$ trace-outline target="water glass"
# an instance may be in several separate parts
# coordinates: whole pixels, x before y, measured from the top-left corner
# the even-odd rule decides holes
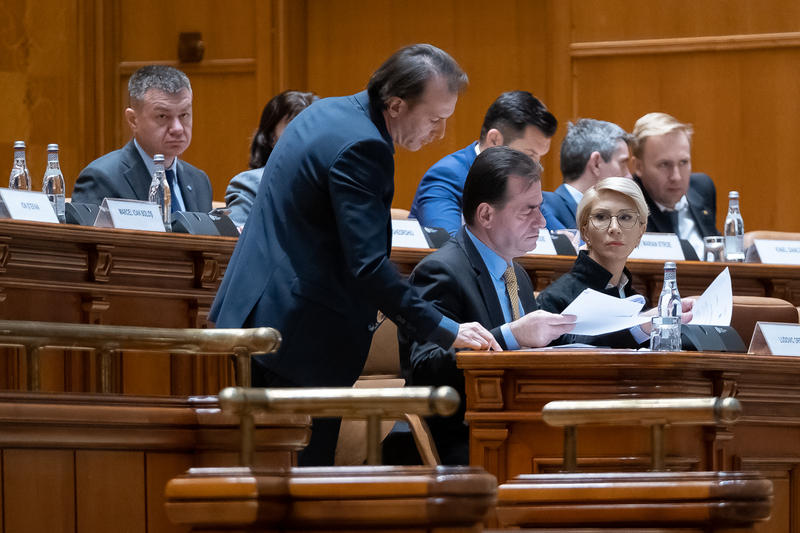
[[[680,317],[664,317],[659,316],[651,318],[651,327],[650,347],[651,351],[681,351],[681,321]]]
[[[723,262],[726,260],[725,251],[725,238],[721,236],[708,236],[704,238],[704,260],[708,262]]]

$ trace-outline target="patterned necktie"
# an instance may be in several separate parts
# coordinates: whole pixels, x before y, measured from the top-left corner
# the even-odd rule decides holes
[[[179,209],[174,192],[175,188],[175,174],[174,170],[170,169],[166,169],[165,171],[167,183],[168,183],[170,191],[171,205],[171,212],[173,213],[179,211]]]
[[[520,317],[520,308],[518,292],[518,285],[513,265],[507,268],[503,275],[511,306],[512,319],[517,321]]]

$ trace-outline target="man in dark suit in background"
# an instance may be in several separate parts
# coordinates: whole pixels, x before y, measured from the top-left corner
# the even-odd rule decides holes
[[[557,120],[547,109],[544,104],[527,91],[510,91],[502,94],[495,100],[486,112],[479,139],[466,147],[445,157],[433,165],[424,175],[418,187],[411,208],[410,216],[419,220],[423,226],[443,228],[453,237],[462,226],[461,198],[465,180],[470,167],[478,153],[492,146],[508,146],[524,153],[538,162],[549,151],[551,138],[557,129]]]
[[[691,172],[691,136],[693,131],[690,125],[682,123],[666,113],[650,113],[637,120],[633,130],[633,160],[636,180],[642,189],[650,211],[647,228],[647,232],[675,233],[681,239],[688,241],[699,257],[703,257],[703,237],[719,235],[716,225],[716,193],[714,184],[709,175]]]
[[[457,324],[420,297],[390,262],[391,236],[390,210],[394,189],[394,143],[413,152],[444,135],[446,121],[454,111],[459,92],[465,87],[468,78],[447,52],[422,43],[399,49],[372,75],[366,91],[351,96],[319,100],[289,123],[270,156],[250,216],[233,254],[209,316],[220,327],[273,326],[284,338],[277,353],[254,358],[253,381],[254,386],[352,386],[363,369],[379,309],[411,337],[448,347],[498,348],[495,338],[479,324]],[[310,444],[299,454],[300,465],[332,464],[338,432],[338,420],[314,420]]]
[[[560,151],[560,167],[564,182],[553,192],[543,191],[544,203],[542,210],[549,230],[566,229],[576,229],[576,215],[577,207],[585,191],[606,177],[631,177],[628,163],[630,155],[628,145],[631,136],[617,125],[609,122],[591,119],[581,119],[574,123],[569,123]]]
[[[466,224],[446,245],[423,259],[414,270],[410,279],[413,285],[446,316],[457,322],[477,321],[489,330],[503,349],[544,346],[574,328],[574,318],[538,310],[531,281],[524,269],[512,260],[536,247],[539,231],[545,224],[540,208],[542,204],[540,176],[541,167],[527,156],[508,147],[492,147],[478,155],[466,178],[463,195],[463,211]],[[431,417],[428,422],[443,464],[469,464],[469,434],[463,418],[465,409],[463,372],[456,367],[455,350],[428,342],[416,342],[400,334],[401,366],[408,385],[431,386],[451,385],[462,395],[460,410],[450,418]]]
[[[150,65],[138,69],[128,81],[129,106],[125,111],[125,118],[133,133],[133,139],[122,148],[109,153],[90,163],[79,175],[72,193],[72,202],[101,204],[104,198],[120,198],[147,201],[151,181],[154,170],[153,155],[164,154],[164,164],[171,191],[172,211],[209,212],[212,206],[212,188],[208,177],[203,171],[177,158],[190,146],[192,130],[192,91],[188,77],[182,72],[172,67],[161,65]]]

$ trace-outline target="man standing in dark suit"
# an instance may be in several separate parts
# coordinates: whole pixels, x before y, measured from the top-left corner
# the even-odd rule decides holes
[[[481,152],[475,160],[464,183],[463,212],[466,224],[446,245],[423,259],[413,271],[410,281],[439,311],[457,322],[476,321],[488,328],[502,348],[511,350],[523,347],[542,347],[574,328],[574,317],[538,310],[531,281],[524,269],[512,260],[535,248],[540,230],[546,225],[540,209],[542,202],[540,175],[541,167],[527,156],[508,147],[493,147]],[[455,350],[428,342],[419,342],[400,335],[401,366],[408,384],[435,386],[450,385],[462,395],[461,407],[455,415],[446,418],[432,417],[428,422],[443,464],[469,464],[469,434],[463,418],[465,410],[463,373],[456,366]]]
[[[650,113],[637,120],[633,130],[633,160],[636,180],[642,189],[650,211],[647,228],[647,232],[674,233],[681,239],[688,241],[699,257],[703,257],[703,237],[719,235],[716,225],[716,193],[714,184],[709,175],[691,172],[691,136],[693,131],[690,125],[682,123],[666,113]]]
[[[576,213],[578,204],[587,190],[603,179],[609,177],[631,177],[628,163],[630,155],[628,144],[631,136],[617,125],[609,122],[591,119],[581,119],[574,123],[569,123],[560,151],[560,166],[564,182],[553,192],[543,191],[544,203],[542,210],[549,230],[576,229]]]
[[[164,154],[164,164],[171,191],[172,211],[209,212],[212,206],[212,188],[208,177],[203,171],[177,158],[190,146],[192,130],[192,91],[188,77],[182,72],[172,67],[161,65],[150,65],[138,69],[128,81],[129,106],[125,111],[125,118],[133,133],[133,139],[122,148],[109,153],[90,163],[79,175],[72,193],[72,202],[101,204],[104,198],[120,198],[147,201],[151,181],[154,170],[153,155]]]
[[[428,340],[444,347],[498,348],[495,338],[479,324],[458,324],[424,301],[390,263],[391,237],[390,209],[394,190],[394,143],[413,152],[444,135],[446,121],[454,111],[458,95],[467,83],[467,76],[447,53],[431,45],[419,44],[399,49],[372,75],[366,91],[349,96],[323,99],[301,112],[285,129],[268,160],[250,216],[232,256],[209,316],[220,327],[273,326],[284,338],[277,353],[258,357],[253,361],[253,386],[351,386],[362,372],[379,310],[413,338]],[[314,420],[311,441],[297,459],[301,465],[332,464],[339,422]]]

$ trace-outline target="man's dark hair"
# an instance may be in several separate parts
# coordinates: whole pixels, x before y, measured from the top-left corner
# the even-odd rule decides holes
[[[489,130],[496,129],[503,135],[503,141],[506,145],[524,135],[525,129],[529,126],[533,126],[540,130],[546,137],[550,138],[555,134],[558,122],[555,116],[547,110],[546,106],[529,92],[525,91],[510,91],[501,94],[488,109],[481,129],[480,140],[484,141]]]
[[[249,165],[251,169],[261,168],[265,165],[277,140],[275,130],[278,124],[285,118],[289,122],[313,102],[320,98],[312,92],[285,91],[273,97],[265,106],[262,112],[258,129],[255,134],[251,144]]]
[[[465,181],[462,198],[462,212],[467,225],[473,225],[476,211],[479,205],[485,202],[501,210],[508,200],[506,193],[509,176],[517,176],[528,181],[526,189],[536,182],[540,181],[542,167],[528,156],[523,153],[505,146],[498,146],[486,149],[477,156],[469,171]]]
[[[186,74],[176,68],[164,65],[147,65],[136,70],[131,76],[128,83],[129,101],[129,106],[134,106],[142,101],[146,92],[150,89],[157,89],[169,95],[174,95],[185,89],[191,92],[191,87],[189,79]]]
[[[389,98],[396,96],[405,100],[412,107],[423,94],[427,81],[437,76],[441,76],[446,80],[448,88],[452,93],[460,93],[468,83],[468,77],[453,58],[444,51],[430,44],[414,44],[400,49],[390,56],[372,75],[367,86],[370,99],[374,106],[380,104],[381,109],[386,109]]]
[[[569,123],[565,137],[562,141],[560,155],[560,166],[564,182],[569,183],[575,181],[582,175],[593,152],[599,152],[604,162],[609,163],[620,141],[630,143],[632,136],[617,125],[610,122],[592,119],[580,119],[575,123]]]

